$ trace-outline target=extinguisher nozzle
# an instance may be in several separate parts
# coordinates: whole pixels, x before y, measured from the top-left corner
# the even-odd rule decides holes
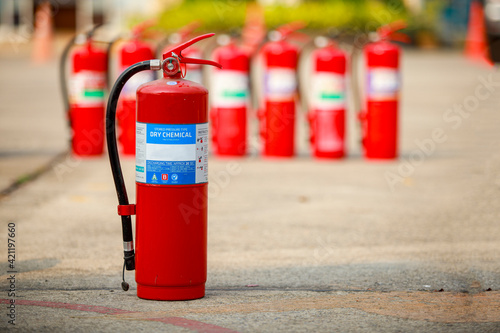
[[[122,273],[122,281],[121,286],[124,291],[128,291],[129,289],[129,285],[125,280],[125,273],[126,263],[124,260],[124,263]]]
[[[122,288],[124,291],[128,291],[129,289],[129,284],[127,282],[123,281],[121,284]]]

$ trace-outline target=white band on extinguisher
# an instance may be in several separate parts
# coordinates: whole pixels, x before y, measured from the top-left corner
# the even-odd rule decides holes
[[[211,92],[210,99],[212,107],[229,108],[238,108],[247,106],[249,94],[249,85],[248,74],[242,71],[228,70],[214,70],[211,77]]]
[[[128,241],[130,242],[123,242],[123,245],[124,251],[132,251],[134,249],[133,245],[133,241]]]
[[[88,70],[84,70],[72,75],[69,82],[69,99],[71,104],[81,107],[99,107],[103,106],[104,100],[105,76],[105,72]]]
[[[312,108],[318,110],[322,110],[345,109],[345,79],[343,75],[337,73],[325,72],[317,72],[311,77],[310,97],[310,103]]]
[[[282,67],[274,68],[268,68],[265,74],[265,93],[266,99],[273,101],[286,101],[293,100],[295,95],[297,86],[295,70],[290,68],[280,68]]]
[[[399,72],[396,68],[382,67],[378,67],[374,68],[369,68],[367,75],[367,94],[369,99],[376,100],[380,100],[397,99],[401,84],[400,81],[401,81]]]

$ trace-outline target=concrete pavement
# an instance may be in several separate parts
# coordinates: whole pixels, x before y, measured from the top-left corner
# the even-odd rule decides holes
[[[1,151],[0,166],[3,189],[13,180],[52,163],[41,176],[0,200],[1,244],[7,244],[9,223],[15,223],[16,256],[15,297],[7,295],[11,285],[6,245],[1,253],[2,307],[0,328],[15,328],[8,323],[9,301],[15,299],[15,327],[21,331],[54,332],[156,331],[177,332],[328,332],[332,331],[353,332],[500,332],[500,149],[500,113],[500,72],[467,62],[458,52],[406,52],[403,65],[404,83],[401,125],[401,159],[393,162],[367,162],[361,159],[353,113],[349,118],[349,158],[334,162],[313,160],[307,156],[304,124],[300,129],[300,155],[292,160],[265,160],[255,156],[243,159],[210,159],[209,242],[207,297],[190,302],[155,302],[136,298],[132,272],[126,274],[132,290],[121,291],[121,234],[113,183],[106,157],[79,161],[69,156],[53,159],[65,150],[67,137],[56,83],[55,62],[41,67],[28,66],[26,52],[16,56],[4,49],[0,65],[1,73],[14,81],[0,83]],[[130,195],[133,199],[134,160],[122,161]]]

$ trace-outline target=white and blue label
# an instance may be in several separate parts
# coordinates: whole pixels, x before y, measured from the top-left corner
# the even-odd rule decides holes
[[[208,123],[196,124],[164,124],[142,123],[137,122],[136,127],[136,181],[141,183],[163,185],[188,185],[208,182]]]
[[[393,68],[383,67],[378,67],[374,68],[370,68],[367,74],[367,85],[368,89],[367,94],[370,99],[378,100],[397,99],[401,84],[400,75],[397,69]]]
[[[268,68],[265,74],[265,92],[266,98],[272,101],[284,101],[293,100],[297,89],[297,83],[295,70],[290,68]]]

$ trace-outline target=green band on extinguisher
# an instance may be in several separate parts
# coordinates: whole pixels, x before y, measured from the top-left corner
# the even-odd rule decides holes
[[[88,90],[84,91],[84,97],[95,98],[103,98],[104,96],[104,91],[102,90]]]
[[[242,98],[246,97],[247,93],[244,91],[224,91],[223,94],[224,97],[233,97]]]
[[[321,98],[324,99],[330,99],[337,100],[342,99],[344,98],[344,94],[340,93],[335,94],[329,93],[321,93]]]

